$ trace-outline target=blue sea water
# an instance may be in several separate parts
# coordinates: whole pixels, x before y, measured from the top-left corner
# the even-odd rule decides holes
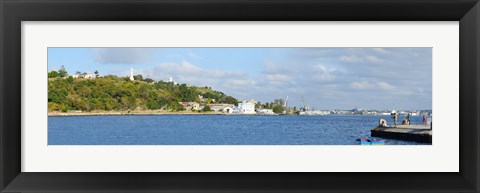
[[[121,115],[117,116],[81,116],[59,117],[48,117],[48,145],[55,145],[359,145],[358,138],[370,137],[370,130],[377,125],[380,118],[385,118],[390,125],[392,121],[390,116],[331,115],[323,116],[282,116],[228,115]],[[385,139],[385,144],[396,145],[426,145],[422,143],[389,139]],[[410,118],[412,124],[421,124],[422,116],[414,116]],[[404,117],[399,117],[400,121]]]

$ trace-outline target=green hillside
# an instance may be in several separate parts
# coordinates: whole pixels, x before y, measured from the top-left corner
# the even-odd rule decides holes
[[[143,79],[141,75],[135,76],[135,80],[131,81],[125,77],[119,77],[111,75],[92,79],[65,77],[61,77],[58,72],[54,71],[49,73],[48,94],[48,110],[65,112],[71,110],[90,111],[101,110],[108,111],[141,109],[145,110],[148,109],[152,110],[159,109],[171,111],[179,111],[184,110],[182,105],[178,103],[182,101],[197,102],[201,104],[214,102],[219,103],[237,104],[237,99],[218,91],[213,90],[209,87],[199,87],[160,81],[156,82],[151,79]],[[203,100],[198,96],[203,96]]]

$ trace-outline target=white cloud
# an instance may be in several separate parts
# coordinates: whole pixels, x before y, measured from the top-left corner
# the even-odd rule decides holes
[[[195,59],[199,59],[200,57],[200,56],[191,51],[188,51],[188,54],[187,54],[189,58]]]
[[[233,78],[245,75],[245,73],[238,71],[229,71],[217,70],[205,69],[185,61],[184,61],[179,64],[173,63],[164,63],[160,64],[155,68],[158,73],[162,74],[168,73],[173,75],[171,76],[177,76],[182,79],[197,79],[201,77],[203,79],[229,78]]]
[[[395,87],[385,82],[379,82],[376,84],[380,89],[385,90],[393,90]]]
[[[264,58],[264,64],[258,69],[250,71],[241,71],[209,69],[188,62],[172,63],[162,63],[153,68],[148,72],[152,78],[166,80],[171,75],[176,82],[200,86],[209,86],[240,99],[254,98],[263,102],[269,102],[276,98],[284,98],[288,95],[292,105],[301,106],[301,96],[305,97],[310,106],[318,108],[352,108],[357,105],[362,105],[369,108],[383,109],[389,107],[394,103],[403,108],[430,108],[431,102],[431,49],[380,48],[334,49],[323,50],[319,48],[317,53],[317,49],[296,49],[299,54],[277,60],[270,58]],[[417,57],[412,57],[413,53],[417,54]],[[407,66],[408,62],[414,65]]]
[[[367,81],[362,81],[360,82],[353,82],[351,83],[351,87],[358,90],[362,90],[369,89],[373,88],[373,84],[372,84]]]
[[[280,82],[289,81],[290,79],[290,77],[286,75],[278,74],[270,74],[266,76],[267,80],[275,82]]]
[[[340,61],[352,63],[362,62],[363,60],[363,58],[356,55],[344,55],[339,58],[340,60]]]
[[[146,77],[150,77],[155,80],[160,80],[167,81],[169,77],[172,77],[175,82],[182,84],[183,83],[201,87],[206,86],[212,87],[212,88],[223,92],[230,95],[237,96],[240,87],[245,87],[249,88],[255,85],[255,81],[251,80],[246,73],[239,71],[217,70],[203,68],[188,62],[184,61],[180,63],[162,63],[152,68],[144,69],[139,69],[139,74],[142,74]]]
[[[249,86],[253,86],[255,85],[255,81],[251,80],[237,79],[230,79],[226,81],[226,86],[240,87]]]
[[[372,50],[378,53],[383,54],[389,54],[390,52],[383,48],[372,48]]]
[[[363,63],[367,62],[376,63],[382,63],[383,61],[383,60],[375,56],[371,55],[364,56],[352,55],[344,55],[339,58],[340,61],[350,63]]]
[[[96,62],[103,64],[140,64],[149,62],[155,53],[156,48],[93,48],[93,57]]]
[[[383,109],[390,107],[393,103],[404,108],[426,109],[431,108],[432,90],[432,53],[430,48],[314,48],[298,49],[291,62],[285,62],[284,68],[291,70],[280,73],[289,75],[297,85],[284,84],[286,88],[293,87],[297,88],[298,92],[289,94],[292,98],[300,98],[302,95],[309,99],[311,105],[319,107],[325,106],[347,108],[362,105],[369,108]],[[336,85],[331,87],[328,85]],[[284,93],[288,91],[284,89]]]
[[[366,60],[373,63],[382,63],[383,61],[383,60],[378,58],[378,57],[370,55],[368,56],[366,56]]]
[[[326,66],[322,65],[315,65],[314,68],[314,76],[316,80],[327,81],[329,81],[335,79],[335,76],[330,73],[334,71],[333,69],[328,69]]]
[[[353,82],[349,85],[353,88],[359,90],[374,90],[381,91],[379,90],[385,91],[389,91],[394,89],[396,88],[388,83],[384,82],[370,83],[369,81],[365,81],[365,80],[363,81],[359,81]]]

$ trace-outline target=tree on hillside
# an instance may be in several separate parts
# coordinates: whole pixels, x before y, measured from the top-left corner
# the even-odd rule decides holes
[[[183,106],[184,105],[179,104],[179,102],[174,100],[170,100],[168,103],[168,110],[173,111],[180,111],[185,110]]]
[[[217,95],[215,93],[211,92],[207,92],[203,94],[202,93],[203,98],[208,98],[212,99],[213,98],[217,98]]]
[[[139,75],[135,75],[133,76],[134,80],[141,81],[143,81],[143,77],[140,73]]]
[[[198,99],[198,94],[194,89],[193,87],[190,87],[185,84],[181,84],[179,87],[179,93],[181,102],[182,101],[197,101]]]
[[[94,70],[96,71],[94,73],[96,78],[100,77],[99,76],[99,74],[98,70]]]
[[[61,88],[57,88],[59,89],[55,89],[49,90],[48,95],[48,102],[52,102],[60,104],[66,102],[66,98],[68,94],[66,90],[67,89]]]
[[[58,70],[59,77],[63,77],[61,78],[66,77],[68,76],[68,73],[63,65],[62,65],[59,71]]]
[[[156,82],[154,80],[150,78],[147,78],[142,81],[144,81],[149,83]]]
[[[72,84],[74,81],[72,76],[68,76],[67,81],[68,83]]]
[[[223,96],[219,99],[218,100],[219,103],[224,103],[238,105],[238,100],[231,96]]]
[[[161,97],[158,91],[153,91],[148,93],[147,102],[147,108],[152,109],[160,109],[164,106],[168,104],[168,102],[165,98]]]
[[[52,71],[48,73],[48,78],[55,78],[59,77],[59,73],[56,71]]]
[[[102,77],[105,79],[110,79],[114,80],[118,78],[116,75],[107,75]]]

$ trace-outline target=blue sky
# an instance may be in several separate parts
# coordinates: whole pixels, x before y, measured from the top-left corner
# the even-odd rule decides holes
[[[197,86],[208,86],[240,99],[255,99],[262,102],[269,102],[277,98],[284,98],[289,97],[289,105],[302,107],[301,96],[308,105],[320,109],[351,109],[355,107],[366,109],[389,110],[393,108],[409,110],[420,109],[431,109],[432,103],[432,48],[426,48],[48,48],[48,70],[58,70],[63,64],[70,75],[77,71],[84,72],[99,71],[101,75],[113,74],[119,76],[128,76],[130,67],[134,69],[134,74],[141,74],[146,78],[166,81],[171,76],[176,82],[189,84]]]

